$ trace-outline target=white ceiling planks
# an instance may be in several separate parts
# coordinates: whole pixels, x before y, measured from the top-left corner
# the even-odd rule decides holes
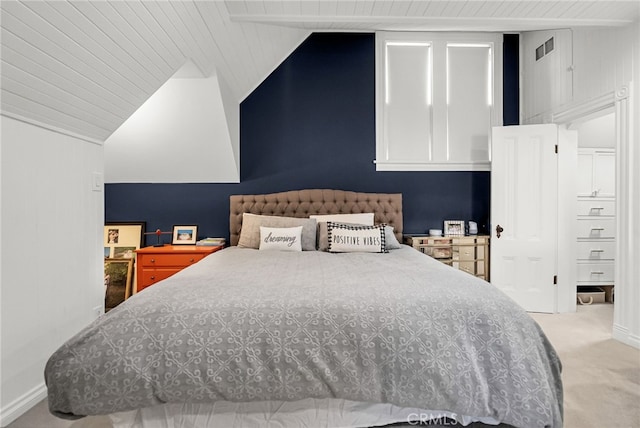
[[[472,1],[458,0],[451,1],[369,0],[229,0],[225,2],[233,22],[262,22],[317,30],[340,29],[344,31],[401,30],[405,31],[456,30],[479,31],[523,31],[582,26],[617,26],[629,24],[640,16],[640,2],[636,0],[540,0]]]
[[[216,73],[225,81],[239,102],[254,88],[310,33],[306,30],[268,26],[262,24],[230,22],[225,3],[221,1],[167,1],[163,0],[99,1],[29,1],[3,0],[0,4],[2,31],[1,45],[2,73],[1,89],[2,113],[14,117],[82,136],[92,141],[102,142],[112,133],[185,63],[191,61],[206,77]]]
[[[412,30],[521,31],[582,26],[606,26],[625,25],[640,18],[640,1],[506,0],[502,1],[382,0],[173,0],[35,1],[1,0],[0,5],[2,32],[1,46],[2,72],[1,91],[2,113],[66,130],[94,140],[103,141],[168,79],[189,60],[206,76],[217,74],[239,103],[313,31],[341,31]]]
[[[202,16],[217,47],[214,61],[219,75],[223,77],[238,97],[239,101],[243,99],[256,87],[309,35],[310,31],[298,28],[292,28],[247,22],[237,23],[230,20],[226,3],[221,1],[203,1],[194,3]],[[267,9],[260,7],[263,12]]]

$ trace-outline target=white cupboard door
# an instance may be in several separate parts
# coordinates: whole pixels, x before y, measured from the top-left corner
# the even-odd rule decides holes
[[[577,196],[593,197],[594,186],[593,179],[593,155],[590,153],[579,153],[578,156],[577,179]]]
[[[594,155],[594,186],[595,196],[602,197],[615,197],[615,152],[601,152],[597,151]]]
[[[492,238],[491,283],[513,299],[527,311],[553,313],[556,309],[556,289],[554,283],[557,270],[557,198],[558,186],[556,145],[558,140],[558,130],[556,125],[526,125],[524,126],[494,127],[492,134],[491,206]]]
[[[589,149],[582,149],[578,155],[578,182],[577,195],[585,197],[615,197],[615,153],[611,150]]]

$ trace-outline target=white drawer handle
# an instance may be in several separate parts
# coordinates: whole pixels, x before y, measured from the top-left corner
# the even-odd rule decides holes
[[[591,210],[604,210],[604,208],[602,207],[592,207]]]
[[[602,249],[592,249],[590,251],[592,252],[596,252],[601,253],[605,251]]]
[[[601,275],[605,273],[601,271],[600,271],[591,271],[591,274],[594,275]]]
[[[597,228],[592,227],[591,230],[594,231],[601,231],[605,229],[602,227],[595,227]]]

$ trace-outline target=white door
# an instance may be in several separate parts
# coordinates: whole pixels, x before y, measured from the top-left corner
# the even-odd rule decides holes
[[[557,273],[557,203],[558,186],[556,145],[558,140],[558,129],[555,124],[500,127],[494,127],[492,134],[491,203],[492,238],[491,243],[491,283],[511,297],[527,311],[536,312],[556,312],[556,292],[555,277]]]

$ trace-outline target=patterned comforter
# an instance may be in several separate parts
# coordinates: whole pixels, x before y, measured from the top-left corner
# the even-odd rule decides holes
[[[58,416],[68,418],[125,411],[165,403],[209,403],[221,400],[240,402],[334,397],[355,401],[440,410],[480,418],[491,418],[516,427],[562,427],[561,361],[539,327],[526,312],[490,284],[442,264],[407,246],[385,254],[263,251],[233,247],[214,253],[200,262],[130,298],[74,336],[50,357],[45,370],[50,410]]]

